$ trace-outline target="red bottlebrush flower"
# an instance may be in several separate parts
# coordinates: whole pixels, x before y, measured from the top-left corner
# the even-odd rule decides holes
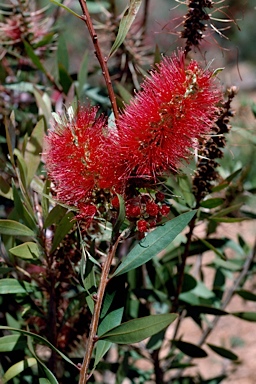
[[[80,204],[79,207],[79,214],[75,217],[78,219],[84,219],[87,221],[87,225],[89,225],[93,219],[97,212],[97,208],[93,205],[89,203],[87,204]]]
[[[111,203],[113,207],[113,208],[118,209],[119,209],[120,204],[119,201],[118,196],[114,196],[112,200],[111,199]]]
[[[216,104],[221,98],[221,93],[216,87],[215,80],[210,71],[202,69],[196,61],[191,61],[187,68],[185,64],[185,55],[180,52],[178,56],[174,55],[170,58],[165,58],[151,73],[142,85],[142,89],[135,97],[129,106],[125,109],[118,122],[120,144],[118,150],[120,157],[126,165],[127,177],[131,176],[152,178],[155,180],[157,176],[161,175],[166,171],[171,169],[175,170],[180,166],[182,159],[187,159],[191,152],[191,148],[196,146],[196,139],[209,131],[216,117]]]
[[[132,203],[128,203],[126,207],[126,216],[129,218],[134,218],[139,217],[141,213],[141,209],[139,205],[135,205]]]
[[[163,192],[159,191],[156,193],[156,200],[160,202],[164,201],[165,197],[165,194]]]
[[[147,221],[143,220],[138,220],[137,223],[137,227],[139,232],[147,232],[148,230],[149,225],[148,225]]]
[[[154,217],[155,215],[156,217],[159,211],[159,207],[156,203],[152,202],[150,202],[146,204],[146,211],[149,215]]]
[[[163,206],[159,209],[161,210],[159,211],[162,216],[166,216],[168,215],[170,211],[170,207],[166,205],[161,205]]]
[[[93,107],[90,108],[79,108],[75,115],[68,116],[62,119],[58,116],[53,128],[46,138],[46,146],[45,157],[46,167],[50,178],[54,182],[57,194],[57,199],[69,205],[77,206],[85,216],[94,216],[96,212],[94,207],[90,205],[93,195],[99,190],[98,186],[100,170],[102,162],[102,157],[105,156],[105,143],[104,139],[105,119],[101,117],[96,118],[97,108]]]

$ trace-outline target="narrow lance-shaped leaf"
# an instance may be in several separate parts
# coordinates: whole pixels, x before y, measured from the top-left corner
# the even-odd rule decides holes
[[[16,350],[24,350],[27,344],[26,338],[24,336],[20,335],[8,335],[0,338],[0,352],[8,352]]]
[[[245,300],[252,301],[256,302],[256,294],[255,294],[252,292],[246,290],[240,289],[241,290],[237,290],[236,293],[237,294]]]
[[[230,313],[233,315],[240,318],[241,319],[248,321],[255,322],[256,322],[256,312],[232,312],[234,313]]]
[[[125,219],[125,205],[123,197],[121,195],[117,194],[119,201],[119,213],[117,219],[113,228],[112,234],[112,238],[114,238],[119,231],[119,230]]]
[[[40,255],[40,251],[38,246],[36,243],[30,242],[26,242],[10,249],[9,248],[9,252],[15,256],[19,257],[23,259],[38,259]]]
[[[147,235],[145,239],[144,239],[132,249],[130,253],[122,260],[122,262],[113,274],[112,276],[117,276],[125,273],[140,266],[145,263],[151,259],[168,246],[176,237],[187,225],[193,217],[196,212],[195,210],[183,214],[169,221],[162,226],[157,227],[157,228]]]
[[[115,41],[110,51],[109,56],[109,57],[113,55],[121,45],[125,39],[126,36],[133,22],[140,7],[142,0],[130,0],[130,4],[129,6],[124,13],[120,23],[118,33]]]
[[[40,163],[44,133],[44,121],[42,118],[36,125],[32,132],[32,133],[26,147],[24,158],[27,165],[27,181],[28,185],[29,185],[36,172],[38,167]]]
[[[2,379],[3,381],[3,383],[8,383],[7,382],[15,377],[26,369],[37,364],[37,362],[35,358],[28,358],[28,359],[20,361],[15,364],[8,369],[5,373]]]
[[[10,220],[0,219],[0,234],[15,236],[24,236],[33,237],[36,235],[35,234],[31,229],[20,223],[13,220]]]
[[[62,219],[58,225],[55,233],[52,245],[51,252],[55,252],[54,251],[59,245],[66,235],[71,229],[74,225],[74,221],[72,221],[74,215],[72,212],[68,212]]]
[[[209,248],[209,250],[212,250],[215,254],[221,258],[221,259],[226,260],[226,256],[205,239],[200,239],[200,240],[205,246]]]
[[[34,348],[32,340],[33,340],[32,337],[28,336],[27,338],[28,342],[28,347],[31,353],[35,358],[44,372],[46,376],[50,383],[51,384],[58,384],[58,382],[56,378],[52,372],[47,367],[39,358],[36,354]]]
[[[207,357],[207,354],[203,349],[196,345],[188,342],[185,342],[181,340],[173,340],[173,342],[172,342],[180,351],[189,356],[195,358],[202,358]]]
[[[24,46],[26,50],[26,52],[29,57],[35,66],[44,73],[48,73],[47,72],[45,68],[38,57],[35,53],[33,47],[26,41],[24,41]]]
[[[0,178],[0,195],[8,199],[13,199],[13,196],[11,187],[1,175]]]
[[[4,123],[5,123],[6,138],[8,149],[9,154],[11,163],[14,168],[15,168],[15,164],[13,152],[15,147],[15,116],[13,111],[10,116],[10,120],[5,119]]]
[[[102,321],[98,329],[98,335],[102,335],[101,334],[106,332],[115,326],[119,325],[121,322],[123,314],[124,308],[119,308],[109,313]],[[96,345],[95,354],[94,368],[95,368],[101,359],[109,349],[110,348],[112,343],[108,341],[104,340],[99,340]]]
[[[79,15],[71,9],[66,6],[59,1],[57,0],[50,0],[52,3],[56,5],[61,7],[73,15],[81,19],[81,16]]]
[[[0,294],[14,294],[19,293],[26,294],[29,292],[33,292],[34,288],[30,283],[24,281],[20,281],[13,278],[6,278],[0,280]]]
[[[164,329],[169,325],[177,318],[178,314],[163,314],[159,315],[153,315],[131,320],[120,325],[105,333],[98,338],[101,340],[105,340],[113,342],[119,344],[127,344],[136,343],[141,341],[155,334]]]
[[[0,329],[5,330],[13,331],[14,332],[18,332],[24,335],[26,335],[30,336],[34,339],[46,345],[56,352],[66,361],[77,368],[76,364],[75,364],[65,355],[55,347],[47,340],[40,336],[31,332],[16,328],[5,326],[1,326],[0,324]]]
[[[223,357],[233,361],[238,360],[238,356],[231,351],[226,349],[226,348],[221,347],[211,344],[207,343],[207,344],[214,352]]]

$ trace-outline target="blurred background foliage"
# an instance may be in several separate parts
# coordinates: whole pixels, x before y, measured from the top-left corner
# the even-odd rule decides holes
[[[41,156],[43,149],[43,136],[49,126],[52,111],[63,112],[65,107],[80,101],[100,105],[101,111],[111,114],[110,104],[99,66],[93,52],[93,47],[83,23],[70,13],[46,0],[38,1],[13,0],[0,4],[0,207],[1,228],[0,289],[0,325],[29,331],[41,336],[56,347],[57,351],[28,334],[19,334],[3,329],[0,341],[1,364],[0,371],[4,381],[14,384],[41,383],[69,383],[78,377],[77,369],[69,362],[80,363],[84,350],[82,336],[89,327],[93,294],[96,290],[99,274],[99,262],[106,249],[110,234],[107,227],[98,229],[98,233],[81,234],[70,220],[74,214],[52,200]],[[174,329],[160,332],[146,341],[135,345],[114,346],[106,356],[98,349],[93,361],[99,363],[89,382],[106,383],[152,383],[171,382],[175,384],[200,383],[218,383],[239,382],[239,363],[252,367],[248,358],[243,362],[242,346],[249,347],[234,327],[234,335],[228,340],[217,336],[209,343],[206,337],[217,324],[219,318],[227,322],[228,334],[232,335],[232,325],[246,321],[252,335],[256,318],[255,273],[256,161],[255,142],[256,114],[256,54],[253,48],[256,36],[254,0],[231,0],[216,4],[208,30],[198,52],[193,51],[189,54],[206,64],[213,59],[212,68],[225,68],[218,76],[224,87],[239,86],[239,92],[231,106],[236,112],[218,170],[219,177],[212,192],[202,203],[194,238],[189,250],[185,276],[178,304],[178,311],[181,316]],[[187,11],[186,4],[169,0],[143,1],[141,9],[122,47],[108,62],[120,109],[128,102],[134,90],[139,88],[146,71],[160,59],[160,54],[168,55],[183,44],[177,33],[182,27],[183,16]],[[180,256],[186,244],[186,236],[182,233],[156,258],[126,275],[125,279],[118,277],[109,285],[104,310],[108,314],[117,314],[113,323],[157,313],[165,313],[171,310],[177,281]],[[103,51],[107,55],[115,38],[121,14],[127,1],[87,1]],[[164,182],[169,191],[173,217],[193,207],[195,200],[191,189],[193,172],[196,166],[193,161],[182,174]],[[13,27],[7,20],[20,14],[22,8],[24,20],[16,19],[17,27],[23,23],[22,36],[13,34]],[[209,360],[213,354],[221,356],[226,363],[214,368]],[[64,3],[80,15],[79,2],[74,0]],[[127,243],[119,251],[119,257],[125,254],[132,244]],[[81,261],[86,251],[92,255],[85,265]],[[17,224],[12,228],[5,225],[4,219],[12,220]],[[47,248],[47,235],[53,237],[52,249]],[[191,330],[195,324],[198,332],[195,341]],[[59,359],[58,351],[64,353],[66,358]],[[219,18],[229,19],[222,23]],[[39,14],[32,13],[43,8]]]

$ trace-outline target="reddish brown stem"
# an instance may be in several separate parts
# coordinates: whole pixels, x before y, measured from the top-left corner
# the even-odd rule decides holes
[[[102,73],[104,77],[108,92],[113,111],[116,121],[118,120],[119,116],[119,114],[115,96],[110,76],[107,64],[107,57],[103,57],[98,41],[98,38],[93,25],[88,9],[87,5],[85,0],[79,0],[79,2],[83,12],[83,16],[82,19],[86,24],[93,43],[95,50],[95,54],[100,65],[102,70]]]
[[[94,346],[95,342],[97,339],[96,334],[98,327],[101,309],[105,291],[108,281],[109,273],[113,258],[115,255],[117,247],[123,235],[120,235],[116,242],[110,249],[103,267],[102,271],[99,285],[97,295],[95,302],[94,310],[91,322],[89,336],[87,340],[86,347],[86,351],[83,362],[81,367],[80,374],[79,384],[85,384],[89,378],[88,373],[89,366]]]

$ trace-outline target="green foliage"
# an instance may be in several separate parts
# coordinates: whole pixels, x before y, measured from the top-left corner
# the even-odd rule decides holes
[[[231,333],[233,320],[246,321],[249,326],[256,321],[256,312],[247,306],[247,302],[255,303],[255,246],[248,235],[250,228],[255,228],[256,211],[255,144],[255,102],[244,96],[237,99],[238,113],[233,122],[234,126],[227,137],[228,143],[216,169],[217,175],[209,192],[198,202],[193,187],[193,175],[197,168],[196,160],[187,165],[182,173],[170,175],[160,181],[171,210],[170,215],[142,238],[134,236],[134,228],[127,224],[124,198],[118,194],[119,209],[115,220],[102,219],[88,226],[77,218],[77,208],[68,206],[56,201],[54,186],[47,178],[44,166],[44,137],[51,123],[52,112],[56,118],[72,105],[94,103],[109,115],[111,129],[116,130],[108,96],[92,47],[86,39],[87,34],[78,2],[72,2],[72,10],[58,0],[52,0],[46,14],[54,18],[53,27],[39,41],[23,40],[1,47],[0,136],[0,346],[1,357],[0,372],[3,383],[17,384],[30,383],[50,384],[78,382],[81,364],[85,353],[91,321],[97,302],[103,299],[93,340],[93,352],[89,371],[91,383],[103,378],[105,373],[110,370],[117,384],[127,380],[131,383],[159,382],[179,384],[198,383],[219,384],[229,375],[229,368],[223,375],[222,366],[214,377],[201,377],[199,362],[196,376],[186,370],[198,364],[198,359],[208,362],[212,353],[230,361],[234,369],[243,357],[241,350],[243,343],[223,341],[216,330],[216,324],[223,319],[229,321]],[[86,1],[87,5],[97,32],[104,59],[109,67],[120,109],[132,99],[134,88],[139,89],[141,80],[151,65],[161,60],[162,53],[170,49],[169,32],[163,46],[152,43],[153,19],[159,18],[166,25],[166,16],[151,14],[147,25],[148,11],[141,0],[121,3],[117,1]],[[99,289],[105,263],[114,248],[115,250],[103,293]],[[199,339],[192,342],[187,321],[196,326]],[[235,298],[239,298],[239,307],[228,311],[227,306]],[[216,335],[213,344],[208,342],[208,334]],[[1,8],[1,24],[5,13],[5,7],[2,3]],[[217,76],[226,72],[221,68],[213,73]],[[37,1],[30,2],[37,7]],[[20,5],[27,3],[19,0]]]

